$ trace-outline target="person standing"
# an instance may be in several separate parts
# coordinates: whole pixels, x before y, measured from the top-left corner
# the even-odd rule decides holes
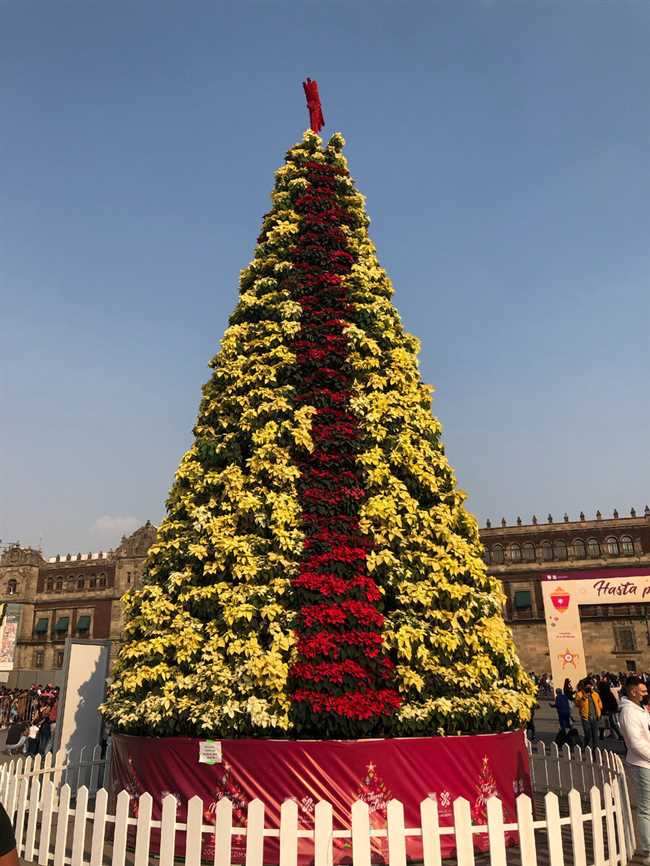
[[[617,715],[619,711],[618,702],[608,681],[606,680],[601,680],[598,686],[598,693],[601,699],[603,716],[605,717],[610,732],[622,741],[622,738],[617,721]],[[605,730],[601,728],[600,735],[600,739],[604,739]]]
[[[44,757],[48,750],[49,750],[51,738],[51,722],[49,712],[49,708],[46,708],[39,726],[39,731],[38,752]]]
[[[557,688],[555,695],[555,701],[549,705],[557,710],[559,725],[562,730],[569,730],[571,727],[571,705],[569,699],[562,689]]]
[[[634,676],[628,678],[625,684],[626,695],[621,698],[621,706],[619,716],[619,724],[627,749],[626,761],[636,790],[639,845],[637,853],[633,859],[644,866],[650,866],[650,716],[645,705],[648,699],[648,688],[640,677]]]
[[[580,685],[575,697],[575,703],[580,713],[584,735],[584,747],[591,747],[594,751],[598,745],[599,737],[599,720],[602,714],[602,703],[598,694],[593,688],[593,682],[589,679],[585,679]]]
[[[27,756],[36,756],[38,753],[40,730],[36,715],[30,724],[28,732],[27,747]]]

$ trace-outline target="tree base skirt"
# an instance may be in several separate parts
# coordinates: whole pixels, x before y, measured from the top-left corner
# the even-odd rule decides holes
[[[112,773],[115,790],[125,789],[135,798],[148,791],[153,797],[153,819],[160,820],[162,798],[171,792],[178,800],[177,822],[186,822],[188,800],[197,794],[203,801],[204,824],[214,824],[216,803],[226,796],[233,802],[233,827],[246,826],[246,804],[257,797],[264,803],[266,828],[279,828],[281,802],[290,799],[297,802],[299,829],[313,829],[315,803],[323,799],[333,804],[334,830],[350,828],[350,807],[357,798],[369,804],[371,826],[378,829],[386,826],[386,802],[394,798],[404,803],[405,827],[420,827],[420,802],[428,797],[436,799],[441,827],[453,825],[453,800],[463,796],[469,803],[473,824],[486,824],[486,800],[495,794],[502,800],[505,823],[516,822],[515,797],[520,793],[531,794],[529,763],[523,731],[498,734],[456,737],[404,738],[337,741],[244,739],[218,741],[212,749],[213,764],[201,763],[203,740],[192,738],[152,738],[117,735],[113,736]],[[351,848],[349,839],[334,839],[334,863],[351,863]],[[386,838],[372,837],[373,863],[388,862]],[[419,836],[406,836],[407,857],[415,861],[422,860],[422,844]],[[279,863],[278,838],[265,839],[264,864]],[[313,863],[313,841],[301,838],[298,842],[299,863]],[[245,863],[245,836],[234,836],[231,862]],[[214,856],[214,834],[204,833],[202,857],[212,860]],[[441,836],[442,857],[454,856],[454,836]],[[489,850],[487,833],[473,835],[476,850]],[[177,856],[185,852],[184,832],[177,834]],[[152,852],[157,851],[160,836],[158,831],[152,836]],[[509,833],[505,842],[514,844],[517,834]],[[137,798],[131,805],[137,812]]]

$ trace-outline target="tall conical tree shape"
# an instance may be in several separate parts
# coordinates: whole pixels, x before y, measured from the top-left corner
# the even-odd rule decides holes
[[[467,512],[442,446],[440,425],[431,413],[431,390],[419,380],[416,339],[405,333],[391,300],[392,288],[369,239],[363,199],[351,182],[338,133],[325,147],[318,136],[308,131],[277,172],[272,210],[266,215],[252,264],[242,272],[240,297],[203,394],[193,444],[182,460],[167,503],[168,513],[150,553],[143,586],[125,600],[125,639],[105,713],[120,731],[164,735],[349,737],[485,732],[517,727],[529,716],[533,687],[518,663],[511,636],[502,618],[503,597],[497,581],[487,575],[475,521]]]

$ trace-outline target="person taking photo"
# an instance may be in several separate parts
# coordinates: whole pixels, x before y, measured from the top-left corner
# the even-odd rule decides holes
[[[580,713],[584,735],[584,747],[591,747],[592,751],[597,747],[599,740],[599,720],[602,714],[602,703],[597,691],[594,690],[592,681],[588,678],[580,683],[574,701]]]

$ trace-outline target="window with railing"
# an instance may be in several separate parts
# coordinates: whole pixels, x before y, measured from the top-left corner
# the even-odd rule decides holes
[[[636,650],[636,643],[635,632],[633,626],[629,625],[627,626],[614,626],[615,647],[617,652],[632,652]]]
[[[606,540],[606,550],[608,555],[613,556],[619,556],[619,551],[618,540],[614,537],[608,537]]]
[[[495,544],[491,549],[491,558],[493,563],[500,564],[504,562],[504,554],[503,547],[499,544]]]
[[[580,539],[575,539],[572,543],[573,550],[573,554],[576,559],[584,559],[586,556],[586,550],[584,542]]]
[[[620,547],[622,555],[633,555],[635,551],[634,550],[634,546],[632,538],[628,536],[622,536],[620,540]]]
[[[553,553],[554,559],[559,560],[565,560],[568,558],[567,547],[566,543],[563,541],[555,541],[553,544]]]
[[[517,544],[512,544],[509,549],[509,556],[511,561],[515,562],[519,562],[522,558],[522,554],[520,546]]]
[[[589,558],[596,558],[600,557],[600,546],[598,540],[594,538],[590,538],[587,542],[587,551]]]
[[[522,619],[531,618],[533,614],[532,605],[532,594],[530,590],[515,590],[513,601],[513,611],[515,618]]]
[[[524,543],[522,550],[522,557],[525,562],[535,562],[536,558],[535,548],[532,543]]]

